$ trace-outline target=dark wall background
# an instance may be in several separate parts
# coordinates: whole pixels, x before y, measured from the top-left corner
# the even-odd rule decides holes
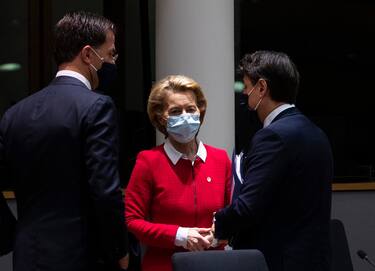
[[[68,12],[83,10],[104,15],[113,21],[117,26],[116,46],[119,53],[118,65],[118,77],[109,90],[105,94],[112,97],[117,107],[120,127],[120,174],[123,185],[127,184],[137,153],[141,150],[150,148],[155,145],[155,132],[149,122],[146,110],[146,104],[149,92],[154,75],[154,53],[153,48],[154,22],[154,0],[143,1],[133,0],[124,1],[120,0],[67,0],[63,1],[53,0],[34,0],[24,1],[16,0],[14,1],[2,1],[0,7],[4,12],[0,19],[0,29],[3,42],[0,46],[0,117],[12,105],[28,95],[46,86],[55,76],[57,69],[53,59],[53,29],[58,20]],[[1,64],[16,63],[18,68],[11,70],[1,70]]]
[[[301,74],[301,82],[300,91],[297,101],[297,107],[326,132],[332,145],[335,159],[335,182],[346,182],[374,181],[375,150],[373,122],[375,102],[373,98],[374,86],[373,77],[375,58],[374,50],[375,44],[373,37],[375,33],[375,2],[350,0],[340,1],[336,0],[326,1],[320,0],[316,1],[308,0],[304,1],[292,0],[279,1],[275,0],[237,0],[236,5],[236,55],[237,62],[244,54],[258,50],[267,50],[282,51],[286,53],[294,60]],[[244,133],[238,129],[237,133]],[[241,122],[247,121],[243,118]]]

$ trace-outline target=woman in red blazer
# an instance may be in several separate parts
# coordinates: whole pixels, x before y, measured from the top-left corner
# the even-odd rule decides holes
[[[213,213],[227,205],[230,201],[231,177],[231,167],[229,159],[225,151],[204,144],[196,137],[205,114],[207,102],[198,83],[188,77],[177,75],[167,77],[158,82],[153,86],[148,102],[148,114],[152,124],[166,136],[165,143],[150,150],[140,152],[127,187],[125,200],[127,225],[129,230],[147,247],[142,264],[142,271],[167,271],[172,270],[171,257],[174,252],[181,251],[200,251],[215,246],[211,229]]]

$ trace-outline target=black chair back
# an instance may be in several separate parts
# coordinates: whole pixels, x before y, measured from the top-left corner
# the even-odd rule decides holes
[[[173,271],[199,271],[197,270],[211,271],[269,271],[263,255],[259,250],[218,250],[216,251],[188,252],[183,252],[175,253],[172,257]]]
[[[352,262],[348,243],[344,226],[340,220],[336,219],[332,219],[330,227],[331,239],[331,248],[332,254],[331,271],[353,271],[353,266]]]

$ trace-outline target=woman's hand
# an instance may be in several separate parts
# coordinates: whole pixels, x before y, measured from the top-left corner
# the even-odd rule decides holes
[[[213,235],[211,231],[211,228],[190,228],[188,232],[187,247],[188,250],[193,251],[201,251],[209,248],[213,239]]]

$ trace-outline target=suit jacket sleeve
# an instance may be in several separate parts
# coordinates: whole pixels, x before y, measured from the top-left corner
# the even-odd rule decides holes
[[[9,182],[9,180],[7,180],[7,170],[5,164],[5,148],[3,132],[3,127],[5,120],[4,118],[3,118],[0,123],[0,193],[4,190],[6,186],[6,182]]]
[[[10,175],[9,174],[9,169],[7,166],[6,160],[5,155],[6,157],[5,151],[6,153],[5,146],[5,138],[4,136],[5,128],[7,121],[7,114],[5,113],[0,123],[0,191],[2,191],[6,189],[9,189],[11,185]]]
[[[225,179],[226,177],[225,190],[225,206],[229,204],[231,200],[232,192],[233,181],[232,172],[232,167],[231,162],[226,154],[226,173]]]
[[[244,182],[239,195],[232,203],[232,204],[216,213],[215,232],[216,237],[220,239],[228,239],[241,228],[247,228],[253,224],[257,223],[261,220],[263,215],[267,212],[267,208],[272,201],[272,197],[279,186],[287,168],[288,159],[285,144],[278,135],[269,129],[263,129],[256,134],[253,140],[252,147],[248,156],[244,162],[248,165],[243,177]]]
[[[141,152],[137,158],[136,164],[134,168],[128,185],[126,189],[126,220],[130,231],[144,244],[158,247],[171,248],[175,247],[174,243],[176,235],[178,229],[178,225],[174,225],[157,223],[153,223],[147,220],[150,213],[150,205],[152,201],[153,189],[153,180],[151,170],[152,166],[148,160],[146,155]]]
[[[123,198],[118,171],[118,131],[115,107],[110,97],[102,96],[92,105],[88,112],[87,119],[87,126],[85,130],[85,157],[90,196],[93,208],[93,213],[98,231],[100,241],[103,247],[104,259],[111,262],[116,261],[127,254],[128,244],[128,240],[124,214]]]
[[[6,165],[5,152],[4,136],[3,135],[4,130],[3,128],[5,120],[5,116],[0,123],[0,230],[0,256],[9,253],[13,249],[13,245],[15,230],[16,220],[13,214],[9,208],[4,197],[2,193],[3,189],[9,188],[10,177],[8,173],[8,169]]]

